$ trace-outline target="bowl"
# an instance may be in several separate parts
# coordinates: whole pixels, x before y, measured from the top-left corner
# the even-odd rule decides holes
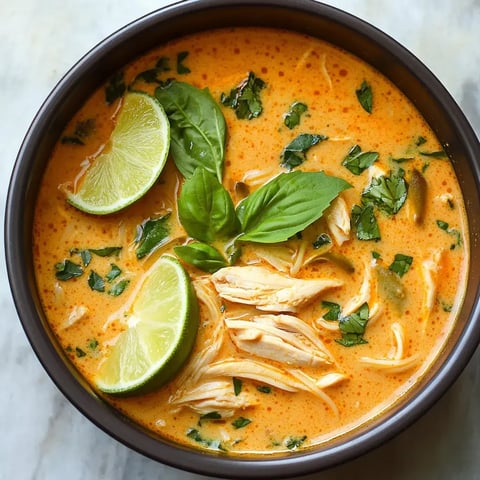
[[[47,372],[60,390],[85,416],[111,436],[133,449],[157,461],[182,469],[206,475],[234,478],[284,478],[322,470],[357,457],[387,441],[414,422],[436,402],[460,374],[475,351],[480,339],[480,265],[472,261],[468,275],[467,291],[458,319],[445,347],[428,372],[407,396],[370,423],[350,434],[321,447],[289,455],[260,459],[250,459],[210,454],[175,444],[149,432],[122,415],[99,397],[79,374],[55,339],[42,310],[35,284],[31,249],[33,212],[40,180],[51,151],[66,123],[82,104],[92,91],[123,65],[149,49],[186,33],[226,26],[264,26],[284,28],[318,37],[349,51],[373,66],[391,80],[414,104],[427,121],[454,161],[454,167],[464,195],[469,227],[471,252],[480,246],[480,170],[479,165],[480,145],[465,117],[453,99],[431,72],[416,58],[394,40],[372,26],[337,9],[309,0],[237,0],[226,2],[219,0],[187,0],[156,11],[132,23],[110,36],[87,54],[68,72],[51,93],[34,119],[21,147],[11,178],[6,206],[5,223],[6,260],[10,285],[20,320],[33,349]]]

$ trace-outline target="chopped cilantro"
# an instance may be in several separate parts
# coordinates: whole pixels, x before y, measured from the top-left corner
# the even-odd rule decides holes
[[[260,393],[269,394],[272,392],[271,387],[263,385],[258,385],[256,388]]]
[[[453,250],[458,247],[460,247],[463,243],[462,237],[460,232],[456,229],[452,228],[450,228],[448,223],[441,220],[436,220],[436,223],[438,227],[450,235],[456,238],[455,243],[451,244],[450,249]]]
[[[381,258],[381,254],[380,253],[376,251],[372,251],[371,254],[372,252],[372,258],[376,259],[380,259]]]
[[[307,438],[306,434],[302,436],[296,436],[298,437],[291,436],[286,438],[285,441],[285,446],[290,450],[294,450],[302,446]]]
[[[322,318],[328,321],[338,321],[341,315],[341,308],[339,304],[332,302],[326,301],[322,301],[321,305],[322,307],[323,308],[328,310],[323,316]]]
[[[390,270],[396,273],[401,277],[409,270],[413,260],[413,257],[406,255],[400,254],[396,254],[392,263],[389,267],[389,271]]]
[[[123,292],[129,284],[129,280],[125,279],[123,279],[118,282],[112,286],[112,288],[107,293],[111,296],[118,296],[123,293]]]
[[[348,316],[340,318],[339,323],[339,327],[342,334],[341,339],[336,339],[336,342],[346,347],[348,347],[368,343],[363,337],[368,322],[369,312],[369,308],[367,303],[365,303],[360,306],[358,310]]]
[[[233,377],[233,384],[234,392],[235,396],[238,396],[240,393],[242,389],[242,384],[243,386],[242,380],[239,379],[235,377]]]
[[[137,248],[136,255],[138,259],[141,259],[166,243],[169,238],[170,228],[168,221],[170,213],[167,214],[158,218],[145,220],[142,224],[137,226],[137,234],[134,241],[137,243]]]
[[[84,140],[94,131],[95,127],[95,119],[91,118],[84,120],[78,121],[75,127],[73,134],[64,136],[60,139],[62,144],[68,144],[85,145]]]
[[[317,238],[312,244],[312,245],[314,249],[318,249],[326,245],[331,245],[332,241],[330,237],[327,233],[321,233]]]
[[[77,358],[81,358],[86,356],[87,355],[86,352],[79,347],[77,347],[76,346],[75,351]]]
[[[318,134],[299,134],[291,143],[286,146],[281,155],[281,166],[290,170],[302,164],[306,159],[306,154],[309,149],[320,142],[326,140],[328,137]]]
[[[235,88],[230,91],[229,95],[222,94],[220,99],[222,104],[233,109],[235,111],[237,118],[250,120],[259,116],[263,110],[260,94],[261,90],[266,87],[266,83],[261,79],[256,76],[253,72],[249,72],[248,76]]]
[[[295,102],[290,105],[288,112],[284,116],[284,123],[289,129],[293,129],[300,124],[301,117],[308,109],[307,105],[301,102]]]
[[[112,263],[110,264],[111,268],[109,272],[108,272],[106,276],[106,280],[110,283],[119,276],[122,272],[122,270],[116,265]]]
[[[123,95],[126,90],[126,85],[124,79],[124,75],[123,71],[119,71],[110,77],[105,88],[105,99],[108,104],[112,104],[114,101],[123,96]]]
[[[88,341],[88,348],[91,350],[96,350],[99,344],[97,340],[93,338]]]
[[[188,51],[182,51],[177,54],[177,73],[180,74],[187,74],[191,72],[191,71],[188,67],[183,64],[184,60],[188,57],[189,53]]]
[[[364,110],[369,113],[372,113],[373,107],[373,98],[372,89],[368,82],[364,80],[361,85],[356,91],[356,95],[359,102]]]
[[[243,428],[247,426],[247,425],[251,423],[251,420],[243,417],[238,417],[230,424],[236,429]]]
[[[92,270],[89,275],[88,280],[88,284],[91,289],[98,292],[104,292],[105,290],[105,283],[102,277],[94,271]]]
[[[354,145],[349,151],[346,156],[342,162],[342,165],[346,167],[350,172],[356,175],[360,175],[363,171],[370,167],[377,160],[379,156],[378,152],[362,152],[360,145]]]
[[[415,141],[415,145],[418,146],[420,146],[427,142],[427,139],[425,137],[421,136],[419,136]]]
[[[430,157],[439,159],[444,158],[449,158],[444,150],[439,150],[441,151],[431,151],[433,152],[419,151],[420,155]]]
[[[56,271],[55,275],[58,280],[64,281],[69,280],[73,278],[81,276],[83,273],[83,268],[79,265],[67,259],[62,262],[56,264],[55,267]]]
[[[352,208],[352,222],[356,231],[356,235],[359,240],[373,240],[377,241],[381,239],[379,228],[375,215],[373,205],[369,204],[360,206],[356,205]]]

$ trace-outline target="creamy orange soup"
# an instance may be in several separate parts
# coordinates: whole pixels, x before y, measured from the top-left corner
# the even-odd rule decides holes
[[[175,40],[154,50],[123,68],[116,82],[153,95],[160,82],[171,78],[209,91],[222,110],[227,126],[223,182],[235,205],[281,173],[324,171],[349,183],[320,218],[291,239],[278,243],[239,242],[242,252],[233,264],[212,275],[184,262],[200,301],[200,323],[194,349],[183,369],[175,378],[155,392],[123,398],[98,393],[125,415],[168,439],[198,448],[220,450],[235,454],[265,454],[307,448],[327,442],[370,421],[403,397],[416,384],[445,344],[462,301],[469,258],[466,217],[461,192],[451,164],[435,135],[409,100],[386,78],[351,54],[317,39],[292,32],[255,28],[238,28],[204,32]],[[174,247],[192,242],[179,221],[177,201],[184,179],[170,157],[160,179],[143,198],[120,212],[102,217],[83,213],[66,203],[65,188],[81,175],[87,158],[92,163],[108,139],[122,104],[121,95],[107,103],[105,85],[93,94],[67,125],[52,154],[42,182],[35,214],[33,247],[37,286],[49,323],[77,369],[95,386],[95,375],[125,325],[118,314],[129,301],[146,270],[164,253],[174,254]],[[259,289],[286,289],[286,298],[260,305],[250,291],[250,305],[225,292],[226,273],[253,275]],[[263,108],[257,117],[239,119],[225,98],[251,74],[265,83],[257,94]],[[136,237],[139,224],[168,214],[169,234],[164,244],[138,260]],[[92,270],[105,278],[113,263],[121,272],[112,284],[124,279],[123,290],[117,296],[92,289],[86,278]],[[293,160],[287,163],[284,149],[302,133],[323,136]],[[55,266],[67,259],[83,268],[83,276],[59,281]],[[313,294],[304,294],[296,280],[327,280],[327,287]],[[106,256],[93,255],[87,268],[78,252],[108,247],[122,247]],[[341,328],[365,317],[361,331],[349,334]],[[381,202],[397,201],[398,211],[386,213]],[[302,104],[292,122],[288,113],[295,101]],[[273,273],[290,286],[270,285]],[[369,203],[367,189],[373,194],[378,193],[380,203]],[[372,217],[378,226],[379,239],[370,231]],[[255,376],[250,371],[253,364],[264,374]],[[205,373],[216,367],[216,375]]]

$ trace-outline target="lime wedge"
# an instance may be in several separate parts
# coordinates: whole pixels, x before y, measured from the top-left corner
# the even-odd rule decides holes
[[[143,196],[158,178],[167,160],[170,141],[170,128],[168,119],[162,106],[154,97],[140,92],[132,92],[125,95],[114,129],[105,147],[86,171],[76,187],[76,191],[67,193],[67,200],[77,208],[88,213],[103,215],[115,212],[124,208]]]
[[[111,348],[105,361],[101,364],[96,379],[96,384],[101,391],[112,394],[122,394],[145,393],[161,386],[173,377],[181,368],[190,354],[194,344],[198,327],[198,303],[189,277],[177,259],[168,255],[163,255],[146,273],[129,310],[126,312],[128,328],[121,333],[117,341]]]

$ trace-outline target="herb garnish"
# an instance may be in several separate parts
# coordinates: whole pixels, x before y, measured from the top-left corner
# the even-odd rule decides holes
[[[88,284],[91,289],[98,292],[104,292],[105,290],[105,283],[103,279],[99,274],[92,270],[89,275],[88,280]]]
[[[241,416],[241,417],[236,418],[231,424],[235,429],[238,429],[246,427],[247,425],[251,423],[251,420]]]
[[[322,318],[328,321],[338,321],[341,315],[341,308],[339,304],[332,302],[326,301],[322,301],[321,305],[323,309],[324,308],[329,310],[324,314]]]
[[[454,243],[450,245],[450,249],[453,250],[458,247],[460,247],[463,243],[463,242],[460,231],[456,229],[452,228],[450,228],[448,223],[444,221],[440,220],[437,220],[436,223],[439,228],[455,238],[456,239],[455,243]]]
[[[365,79],[361,85],[356,91],[356,95],[359,102],[364,110],[370,114],[373,109],[373,98],[372,89],[369,83]]]
[[[55,265],[56,272],[55,275],[58,280],[65,281],[81,276],[83,273],[83,268],[79,265],[66,259],[62,262],[60,262]]]
[[[301,117],[308,109],[307,105],[301,102],[295,102],[290,105],[288,112],[284,116],[284,124],[290,129],[294,128],[300,124]]]
[[[379,155],[378,152],[362,152],[360,145],[354,145],[349,151],[346,156],[342,162],[342,165],[346,167],[350,172],[356,175],[360,175],[363,171],[370,167],[378,159]]]
[[[111,104],[117,99],[122,97],[126,90],[126,86],[124,78],[124,71],[119,71],[110,77],[105,88],[105,99],[107,104]]]
[[[413,257],[407,255],[401,254],[396,254],[392,263],[389,267],[389,271],[390,270],[396,273],[401,277],[406,273],[407,273],[411,266],[413,259]]]
[[[238,396],[241,392],[243,384],[242,380],[235,377],[233,377],[233,384],[234,392],[235,396]]]
[[[356,231],[356,235],[359,240],[373,240],[377,241],[381,239],[380,231],[374,212],[374,206],[370,204],[365,205],[353,205],[351,217],[352,223]]]
[[[302,436],[294,437],[292,436],[288,437],[285,441],[285,446],[290,450],[294,450],[302,446],[305,441],[307,438],[306,434]]]
[[[164,72],[170,71],[169,61],[168,57],[160,57],[156,63],[154,68],[149,69],[142,72],[137,75],[132,83],[130,87],[139,81],[142,81],[146,83],[155,83],[162,84],[162,81],[159,77],[160,74]]]
[[[207,439],[203,437],[197,429],[191,428],[186,432],[187,437],[204,446],[212,449],[221,450],[226,451],[222,444],[219,440]]]
[[[318,235],[316,239],[312,243],[313,248],[315,249],[319,249],[324,246],[333,244],[332,243],[332,241],[330,237],[327,233],[323,233],[319,235]]]
[[[221,94],[220,100],[223,105],[232,108],[239,119],[251,119],[256,118],[262,113],[263,108],[260,96],[260,91],[266,87],[266,83],[252,72],[249,72],[248,77],[241,82],[238,86],[230,91],[229,95]]]
[[[369,308],[367,303],[365,303],[360,306],[358,310],[351,314],[345,317],[341,317],[339,320],[339,327],[343,337],[340,339],[336,339],[336,342],[346,347],[348,347],[368,343],[363,337],[368,322],[369,312]]]
[[[290,170],[302,164],[306,159],[306,154],[310,148],[322,141],[326,140],[328,137],[318,134],[301,134],[294,139],[291,143],[286,146],[281,155],[281,166]]]
[[[427,152],[425,151],[419,151],[420,155],[430,157],[441,159],[442,158],[449,158],[444,150],[440,150],[438,151]]]
[[[177,54],[177,73],[181,75],[190,73],[191,71],[188,67],[183,64],[183,61],[188,57],[189,53],[188,51],[182,51]]]
[[[256,388],[260,393],[269,394],[271,393],[271,388],[270,386],[262,385],[258,385]]]
[[[198,268],[203,271],[210,273],[214,273],[221,268],[228,266],[228,263],[217,249],[205,243],[199,242],[193,242],[187,245],[174,247],[174,250],[180,259]]]
[[[110,283],[119,276],[122,272],[122,270],[116,265],[112,263],[110,264],[111,268],[110,270],[107,274],[105,278]]]
[[[95,119],[91,118],[86,120],[78,121],[76,124],[73,134],[64,136],[61,139],[61,143],[64,144],[85,145],[84,141],[95,129]]]
[[[86,352],[79,347],[77,347],[76,346],[75,351],[77,358],[81,358],[86,356],[87,355]]]
[[[170,228],[168,221],[170,214],[170,212],[160,217],[152,219],[149,218],[137,226],[137,232],[134,240],[137,245],[136,254],[137,258],[140,259],[148,255],[163,245],[169,240]]]
[[[126,279],[123,279],[118,282],[112,286],[112,287],[108,292],[109,295],[114,296],[119,296],[125,290],[128,285],[130,281]]]
[[[222,419],[222,416],[216,411],[211,411],[213,412],[209,412],[200,416],[198,424],[200,427],[201,425],[202,420],[218,420]]]

